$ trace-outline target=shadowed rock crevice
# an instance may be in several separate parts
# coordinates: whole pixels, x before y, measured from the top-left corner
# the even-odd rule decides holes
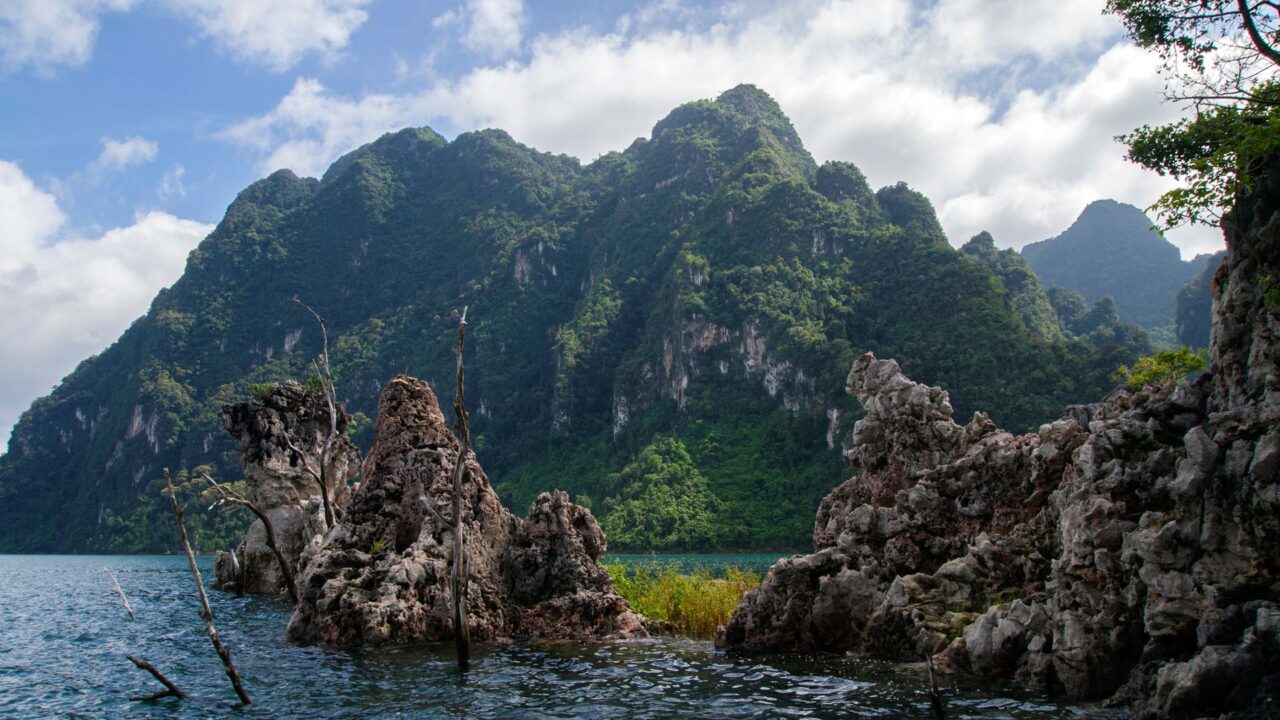
[[[427,382],[399,375],[384,388],[379,405],[376,440],[364,464],[362,480],[344,516],[307,558],[301,581],[302,598],[288,626],[291,639],[343,646],[445,640],[452,637],[448,582],[453,527],[440,521],[451,512],[453,463],[459,447]],[[533,504],[528,518],[520,521],[502,506],[473,454],[468,454],[463,490],[463,524],[469,559],[468,625],[472,639],[487,641],[524,637],[557,638],[644,634],[642,620],[615,591],[599,560],[606,548],[604,535],[589,510],[573,504],[563,492],[542,493]]]

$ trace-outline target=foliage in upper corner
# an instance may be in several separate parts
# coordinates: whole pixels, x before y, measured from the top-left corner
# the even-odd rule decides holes
[[[1120,138],[1129,145],[1128,159],[1184,184],[1163,194],[1152,207],[1168,228],[1189,224],[1216,224],[1224,210],[1230,206],[1237,195],[1250,190],[1252,177],[1262,159],[1280,152],[1280,107],[1271,102],[1280,102],[1280,87],[1269,85],[1263,93],[1270,100],[1238,106],[1217,107],[1203,111],[1197,117],[1158,127],[1144,126]]]
[[[1163,195],[1152,208],[1169,228],[1188,223],[1213,224],[1231,204],[1239,192],[1248,190],[1259,159],[1271,156],[1280,148],[1280,124],[1277,117],[1280,89],[1272,78],[1280,62],[1280,50],[1273,45],[1280,30],[1280,17],[1271,3],[1248,3],[1235,0],[1108,0],[1106,11],[1119,17],[1133,41],[1161,57],[1166,81],[1165,98],[1191,105],[1196,117],[1157,127],[1145,126],[1120,139],[1130,145],[1129,160],[1179,180],[1183,185]]]
[[[1153,355],[1141,358],[1131,366],[1121,366],[1113,376],[1116,381],[1136,391],[1146,385],[1161,385],[1204,370],[1208,364],[1204,354],[1185,347],[1160,351]]]

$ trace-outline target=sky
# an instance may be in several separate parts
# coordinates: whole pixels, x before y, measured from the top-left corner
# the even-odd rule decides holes
[[[1172,183],[1126,162],[1117,134],[1180,117],[1182,109],[1163,102],[1156,60],[1128,43],[1117,20],[1101,13],[1103,0],[709,0],[600,0],[593,2],[502,0],[3,0],[0,8],[0,440],[22,412],[85,358],[106,348],[182,270],[187,253],[211,230],[239,189],[281,167],[315,177],[340,155],[393,129],[427,124],[446,137],[493,126],[540,150],[576,155],[584,163],[644,135],[675,106],[748,82],[777,99],[816,159],[853,161],[876,187],[904,180],[931,199],[954,245],[988,229],[1001,247],[1017,247],[1061,233],[1090,201],[1107,196],[1146,208]],[[1223,247],[1217,230],[1193,227],[1168,233],[1186,258]]]

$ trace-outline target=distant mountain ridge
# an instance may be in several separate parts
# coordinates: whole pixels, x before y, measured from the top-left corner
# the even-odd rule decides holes
[[[52,392],[24,413],[0,462],[0,552],[165,549],[173,531],[154,485],[161,469],[206,466],[222,478],[236,476],[235,444],[218,423],[219,406],[245,398],[253,384],[306,378],[321,341],[313,320],[290,301],[300,296],[326,317],[339,393],[354,417],[373,416],[380,388],[397,372],[424,377],[448,403],[457,310],[468,305],[467,394],[476,451],[502,500],[522,514],[539,491],[559,486],[593,508],[607,526],[614,515],[664,519],[623,543],[634,548],[780,548],[806,545],[816,503],[842,475],[841,446],[860,411],[843,389],[850,364],[864,350],[895,358],[916,378],[946,386],[960,416],[984,409],[1008,427],[1035,427],[1067,404],[1098,398],[1112,387],[1110,372],[1141,350],[1121,334],[1070,335],[1053,331],[1033,277],[1001,254],[979,259],[950,246],[928,199],[901,183],[874,191],[852,163],[815,163],[777,103],[755,86],[738,86],[715,99],[683,104],[655,125],[651,136],[589,163],[530,149],[498,129],[465,133],[450,141],[426,127],[393,132],[336,160],[319,181],[281,170],[241,191],[213,233],[190,254],[185,272],[107,351],[87,359]],[[191,525],[200,545],[221,541],[203,530],[195,507]],[[367,448],[373,430],[364,422],[354,440]]]
[[[1190,261],[1182,261],[1178,248],[1153,229],[1153,223],[1139,208],[1105,198],[1090,203],[1067,230],[1053,238],[1025,245],[1020,251],[1044,283],[1077,291],[1091,304],[1108,295],[1113,298],[1121,320],[1151,329],[1171,329],[1174,324],[1176,298],[1179,292],[1203,270],[1210,256],[1202,255]]]

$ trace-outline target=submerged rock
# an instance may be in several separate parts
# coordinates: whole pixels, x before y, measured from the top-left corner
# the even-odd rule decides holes
[[[745,651],[842,649],[910,662],[931,655],[941,667],[992,675],[1016,675],[1041,688],[1130,707],[1143,718],[1275,717],[1280,681],[1280,367],[1280,308],[1264,299],[1280,268],[1280,173],[1271,173],[1224,223],[1231,251],[1215,282],[1215,321],[1209,371],[1194,381],[1114,393],[1100,404],[1070,407],[1058,420],[1020,437],[998,429],[981,413],[963,427],[954,422],[946,392],[910,381],[893,362],[867,354],[854,363],[847,386],[868,412],[854,428],[853,477],[824,498],[815,520],[814,554],[781,560],[743,601],[716,640],[721,647]]]
[[[289,448],[290,441],[308,456],[313,468],[318,468],[320,450],[329,431],[328,408],[322,396],[307,391],[296,382],[288,381],[272,388],[269,392],[254,401],[224,406],[220,417],[225,428],[240,442],[240,464],[244,473],[246,498],[264,511],[271,520],[282,553],[298,575],[305,549],[326,531],[318,483]],[[287,589],[276,558],[268,546],[263,522],[256,520],[249,527],[244,540],[233,553],[217,552],[215,564],[215,588],[260,594],[283,594]],[[340,515],[350,499],[349,482],[360,469],[359,452],[344,434],[349,420],[342,408],[338,408],[338,438],[330,455],[328,471],[328,493],[335,512]]]
[[[453,528],[440,520],[450,515],[454,462],[459,447],[427,382],[399,375],[382,391],[376,428],[377,438],[364,465],[363,478],[342,520],[325,537],[309,560],[300,580],[301,599],[287,629],[291,639],[343,646],[441,640],[453,637],[448,584]],[[606,548],[604,535],[588,509],[572,504],[562,491],[538,496],[526,520],[520,521],[502,506],[472,452],[467,455],[462,510],[469,559],[468,616],[470,636],[479,642],[522,637],[564,638],[597,635],[644,635],[641,619],[615,591],[599,560]]]

